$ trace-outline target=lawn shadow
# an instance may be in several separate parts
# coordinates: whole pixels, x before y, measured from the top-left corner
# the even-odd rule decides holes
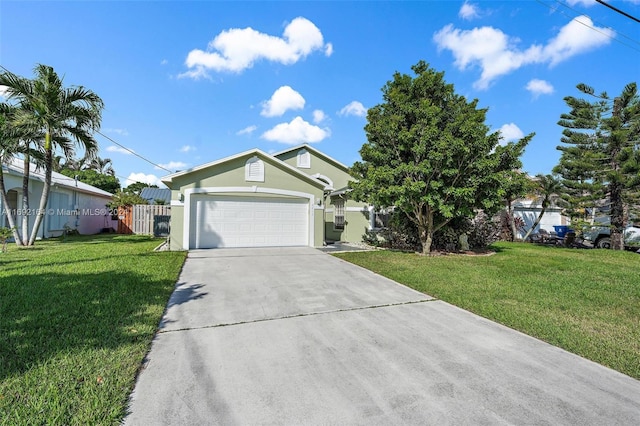
[[[179,282],[176,285],[175,289],[171,295],[159,325],[159,330],[163,330],[168,325],[177,321],[168,319],[167,313],[172,307],[181,305],[192,301],[201,299],[209,293],[205,292],[200,292],[199,290],[204,287],[204,284],[196,284],[188,285]]]
[[[502,246],[490,245],[487,249],[496,253],[503,253],[509,251],[514,249],[510,247],[508,247]]]
[[[203,292],[199,292],[197,291],[205,286],[202,284],[185,285],[184,283],[178,283],[174,291],[171,296],[167,305],[167,310],[173,306],[180,305],[188,302],[194,300],[200,299],[209,293]]]
[[[155,280],[142,273],[127,272],[75,273],[44,273],[32,274],[27,279],[19,274],[0,278],[0,381],[9,376],[18,375],[37,365],[41,365],[60,353],[66,353],[78,349],[112,349],[144,339],[150,341],[157,329],[158,311],[148,307],[155,306],[164,307],[174,287],[174,280]]]

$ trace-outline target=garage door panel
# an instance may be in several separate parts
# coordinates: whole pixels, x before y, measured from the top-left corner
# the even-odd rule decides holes
[[[309,204],[308,199],[253,197],[221,196],[193,196],[192,201],[193,210],[190,245],[195,248],[238,247],[293,246],[308,245],[309,231]]]

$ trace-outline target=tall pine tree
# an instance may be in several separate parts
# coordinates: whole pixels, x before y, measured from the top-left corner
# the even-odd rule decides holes
[[[578,98],[569,96],[564,99],[570,109],[569,113],[562,114],[558,124],[565,128],[561,140],[563,144],[557,148],[562,152],[560,162],[553,171],[561,175],[566,192],[566,197],[571,206],[569,212],[573,219],[579,218],[589,208],[594,208],[603,203],[610,217],[612,249],[624,249],[623,232],[626,221],[626,213],[636,207],[640,185],[640,104],[636,83],[629,83],[618,98],[612,99],[604,92],[596,95],[594,89],[584,84],[578,84],[578,90],[593,99]]]

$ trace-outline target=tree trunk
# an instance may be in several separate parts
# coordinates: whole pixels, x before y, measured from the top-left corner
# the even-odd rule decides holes
[[[24,154],[23,169],[22,196],[22,210],[24,214],[22,216],[22,230],[21,232],[23,240],[22,243],[24,245],[28,245],[29,227],[29,221],[31,214],[29,206],[29,194],[28,192],[29,188],[30,166],[30,156],[26,153]],[[29,148],[27,145],[27,149]]]
[[[53,159],[51,143],[51,136],[48,131],[45,136],[45,178],[44,185],[39,207],[29,241],[30,246],[34,244],[37,236],[38,231],[43,219],[47,206],[51,184]]]
[[[515,241],[516,239],[516,235],[517,231],[515,223],[515,218],[513,212],[512,204],[512,200],[511,199],[507,199],[507,210],[508,216],[507,216],[511,233],[511,241]]]
[[[0,163],[0,194],[5,215],[7,216],[9,227],[12,231],[15,242],[17,246],[23,246],[22,239],[18,230],[15,223],[15,219],[13,214],[9,208],[6,189],[4,181],[4,173],[2,169],[2,165]]]
[[[532,232],[539,224],[546,210],[547,206],[543,204],[542,207],[540,214],[539,214],[531,228],[529,229],[523,239],[525,242]]]
[[[622,185],[617,182],[613,182],[609,185],[610,193],[610,198],[611,206],[610,215],[611,232],[610,230],[611,242],[611,248],[614,250],[624,250],[624,207],[622,197]]]
[[[420,235],[420,239],[422,246],[422,255],[430,255],[432,242],[433,238],[433,213],[428,206],[426,213],[422,214],[418,217],[419,224],[418,225],[418,230]]]
[[[611,168],[616,173],[614,178],[610,182],[608,187],[610,200],[610,226],[611,248],[614,250],[624,250],[624,206],[622,198],[623,186],[620,180],[620,156],[621,148],[618,144],[619,140],[612,132],[610,144],[614,145],[611,154]],[[621,97],[615,97],[614,101],[612,117],[618,119],[620,119]],[[618,120],[614,121],[618,124]]]

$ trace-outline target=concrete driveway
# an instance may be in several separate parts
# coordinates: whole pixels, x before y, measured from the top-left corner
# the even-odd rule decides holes
[[[640,423],[640,382],[619,373],[415,291],[311,248],[229,249],[191,251],[132,396],[127,425],[368,424],[465,424],[636,425]]]

